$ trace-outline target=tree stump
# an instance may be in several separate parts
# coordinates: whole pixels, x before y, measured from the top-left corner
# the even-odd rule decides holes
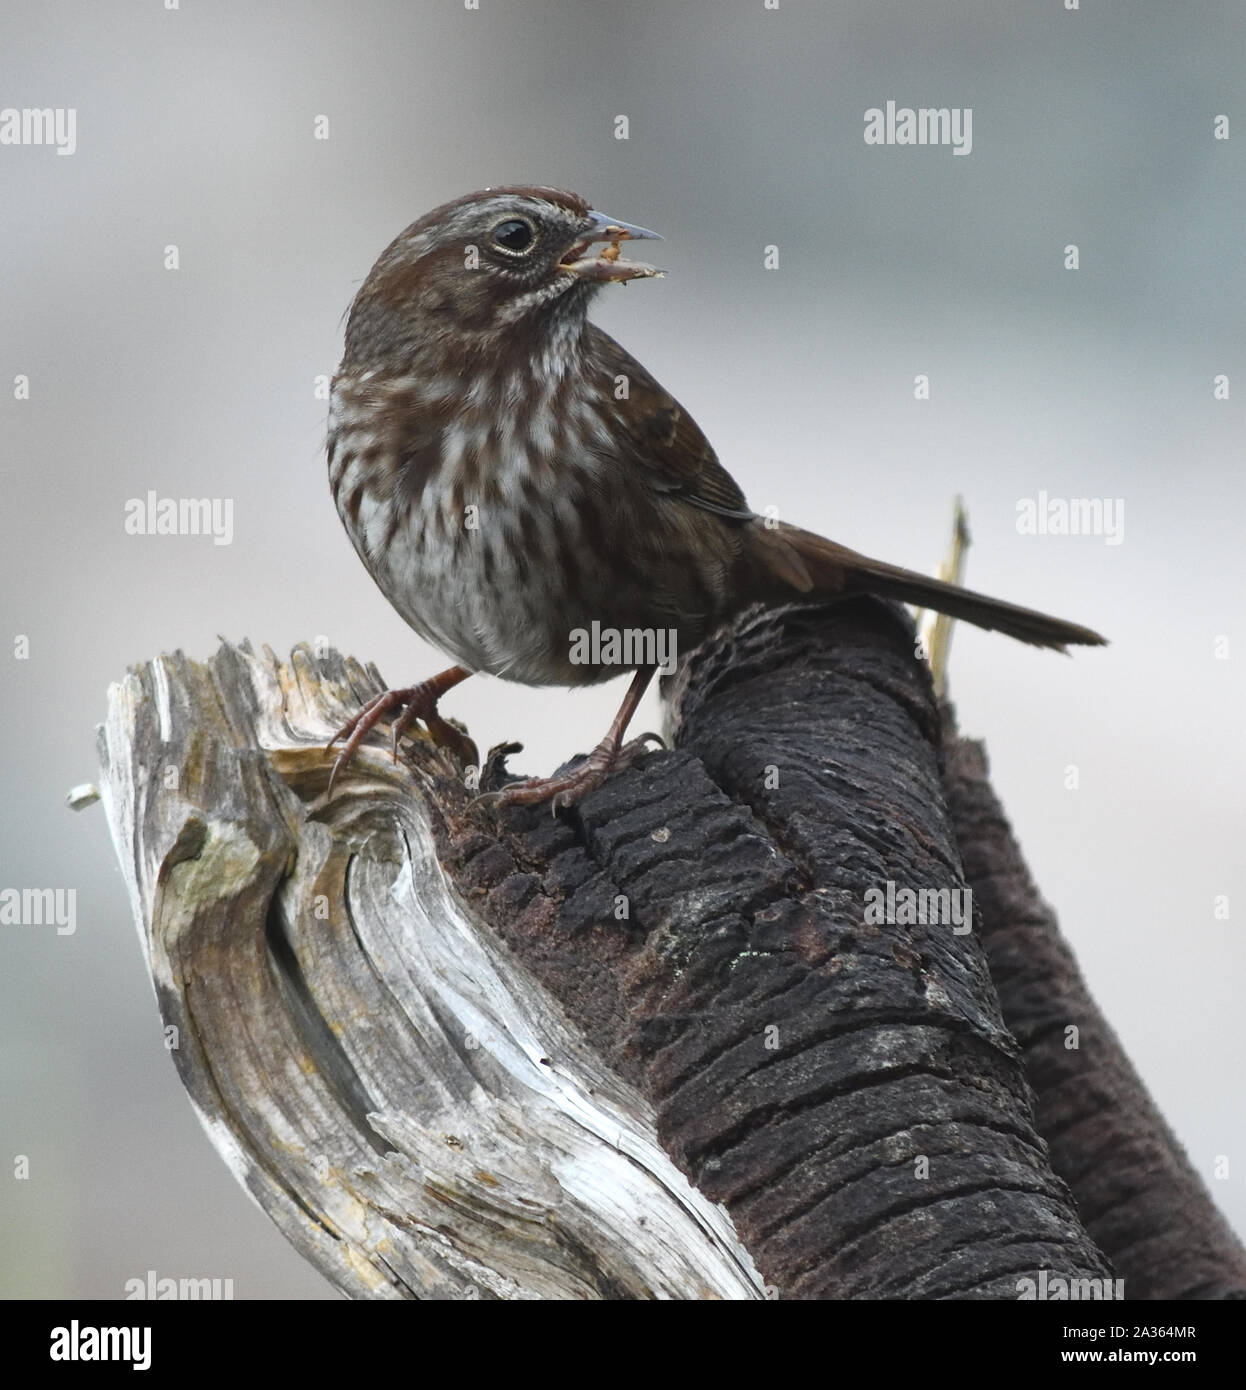
[[[178,1072],[215,1146],[282,1231],[342,1292],[357,1298],[1018,1298],[1041,1273],[1132,1297],[1228,1297],[1246,1291],[1246,1259],[1086,995],[992,796],[974,746],[951,741],[903,611],[862,600],[748,613],[689,656],[666,686],[673,750],[650,753],[571,810],[487,808],[449,755],[416,736],[396,763],[381,740],[364,746],[327,800],[331,733],[383,684],[375,669],[299,646],[287,662],[226,643],[208,663],[161,656],[114,685],[100,741],[104,799]],[[905,918],[906,893],[931,906],[974,901],[969,925]],[[1062,1019],[1082,1028],[1081,1050],[1059,1056],[1050,1031]],[[501,751],[485,767],[486,786],[507,776]],[[1106,1139],[1129,1159],[1104,1163]]]

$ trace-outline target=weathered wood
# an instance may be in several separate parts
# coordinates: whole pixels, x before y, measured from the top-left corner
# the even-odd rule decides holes
[[[177,1067],[218,1148],[288,1237],[342,1289],[355,1296],[751,1298],[768,1288],[783,1297],[1010,1298],[1041,1269],[1084,1280],[1110,1277],[1035,1129],[1023,1057],[1003,1021],[977,930],[866,920],[866,894],[887,885],[952,892],[967,887],[944,799],[941,720],[907,619],[887,605],[864,602],[746,615],[688,659],[667,687],[676,751],[652,753],[557,819],[542,807],[496,813],[476,803],[448,756],[415,739],[398,765],[381,746],[366,746],[326,804],[327,735],[382,683],[374,670],[298,648],[288,664],[227,645],[206,665],[162,657],[114,688],[102,740],[103,791],[166,1021],[178,1029]]]
[[[166,1025],[175,1029],[177,1069],[211,1138],[246,1188],[298,1248],[341,1290],[356,1297],[759,1297],[760,1285],[727,1220],[690,1187],[655,1141],[649,1105],[602,1063],[552,998],[488,932],[436,864],[429,821],[456,787],[456,770],[424,747],[415,777],[381,750],[365,749],[330,805],[321,804],[329,767],[324,742],[350,709],[382,687],[376,673],[299,648],[288,664],[225,645],[208,664],[161,657],[114,687],[101,743],[105,798]]]

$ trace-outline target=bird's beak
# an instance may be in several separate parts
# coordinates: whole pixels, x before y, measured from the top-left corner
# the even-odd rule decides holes
[[[662,240],[658,233],[611,217],[595,210],[589,214],[592,226],[588,233],[569,249],[560,262],[561,269],[585,279],[607,282],[614,281],[621,282],[636,278],[662,276],[665,272],[649,265],[619,259],[622,243],[627,240],[646,239]],[[596,255],[587,254],[591,246],[602,241],[609,243],[605,249]]]

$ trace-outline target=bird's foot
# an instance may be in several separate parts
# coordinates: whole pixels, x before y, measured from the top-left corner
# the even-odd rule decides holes
[[[477,749],[470,737],[437,713],[437,702],[447,687],[440,677],[410,687],[386,691],[371,700],[331,738],[326,751],[341,739],[347,740],[331,770],[326,796],[331,796],[336,777],[352,760],[356,751],[374,727],[396,709],[402,710],[391,726],[391,752],[396,761],[399,737],[418,719],[422,722],[435,745],[449,750],[467,765],[476,765],[479,760]]]
[[[577,804],[582,798],[599,787],[612,775],[628,766],[652,743],[664,748],[664,741],[655,733],[646,733],[622,745],[607,736],[583,761],[567,773],[546,778],[536,778],[512,784],[498,791],[483,794],[478,800],[499,807],[539,804],[551,800],[551,812]]]

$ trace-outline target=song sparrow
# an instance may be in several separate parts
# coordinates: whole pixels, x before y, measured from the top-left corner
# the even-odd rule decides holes
[[[515,186],[475,192],[436,209],[405,229],[379,257],[353,302],[331,400],[327,463],[336,507],[356,550],[384,594],[412,628],[458,663],[426,682],[376,697],[335,736],[347,740],[332,770],[336,777],[374,725],[396,710],[392,739],[419,718],[434,739],[475,762],[474,746],[436,711],[440,696],[476,671],[528,684],[583,685],[635,669],[634,678],[610,731],[585,762],[565,776],[512,785],[496,795],[501,803],[572,802],[634,757],[646,739],[623,744],[626,727],[655,669],[633,658],[628,666],[575,660],[573,633],[669,630],[686,650],[747,604],[870,592],[923,605],[1037,645],[1100,644],[1104,639],[1088,629],[877,561],[789,524],[768,524],[754,513],[695,422],[640,364],[586,316],[600,286],[662,273],[619,257],[620,243],[657,235],[594,211],[579,196],[550,188]]]

